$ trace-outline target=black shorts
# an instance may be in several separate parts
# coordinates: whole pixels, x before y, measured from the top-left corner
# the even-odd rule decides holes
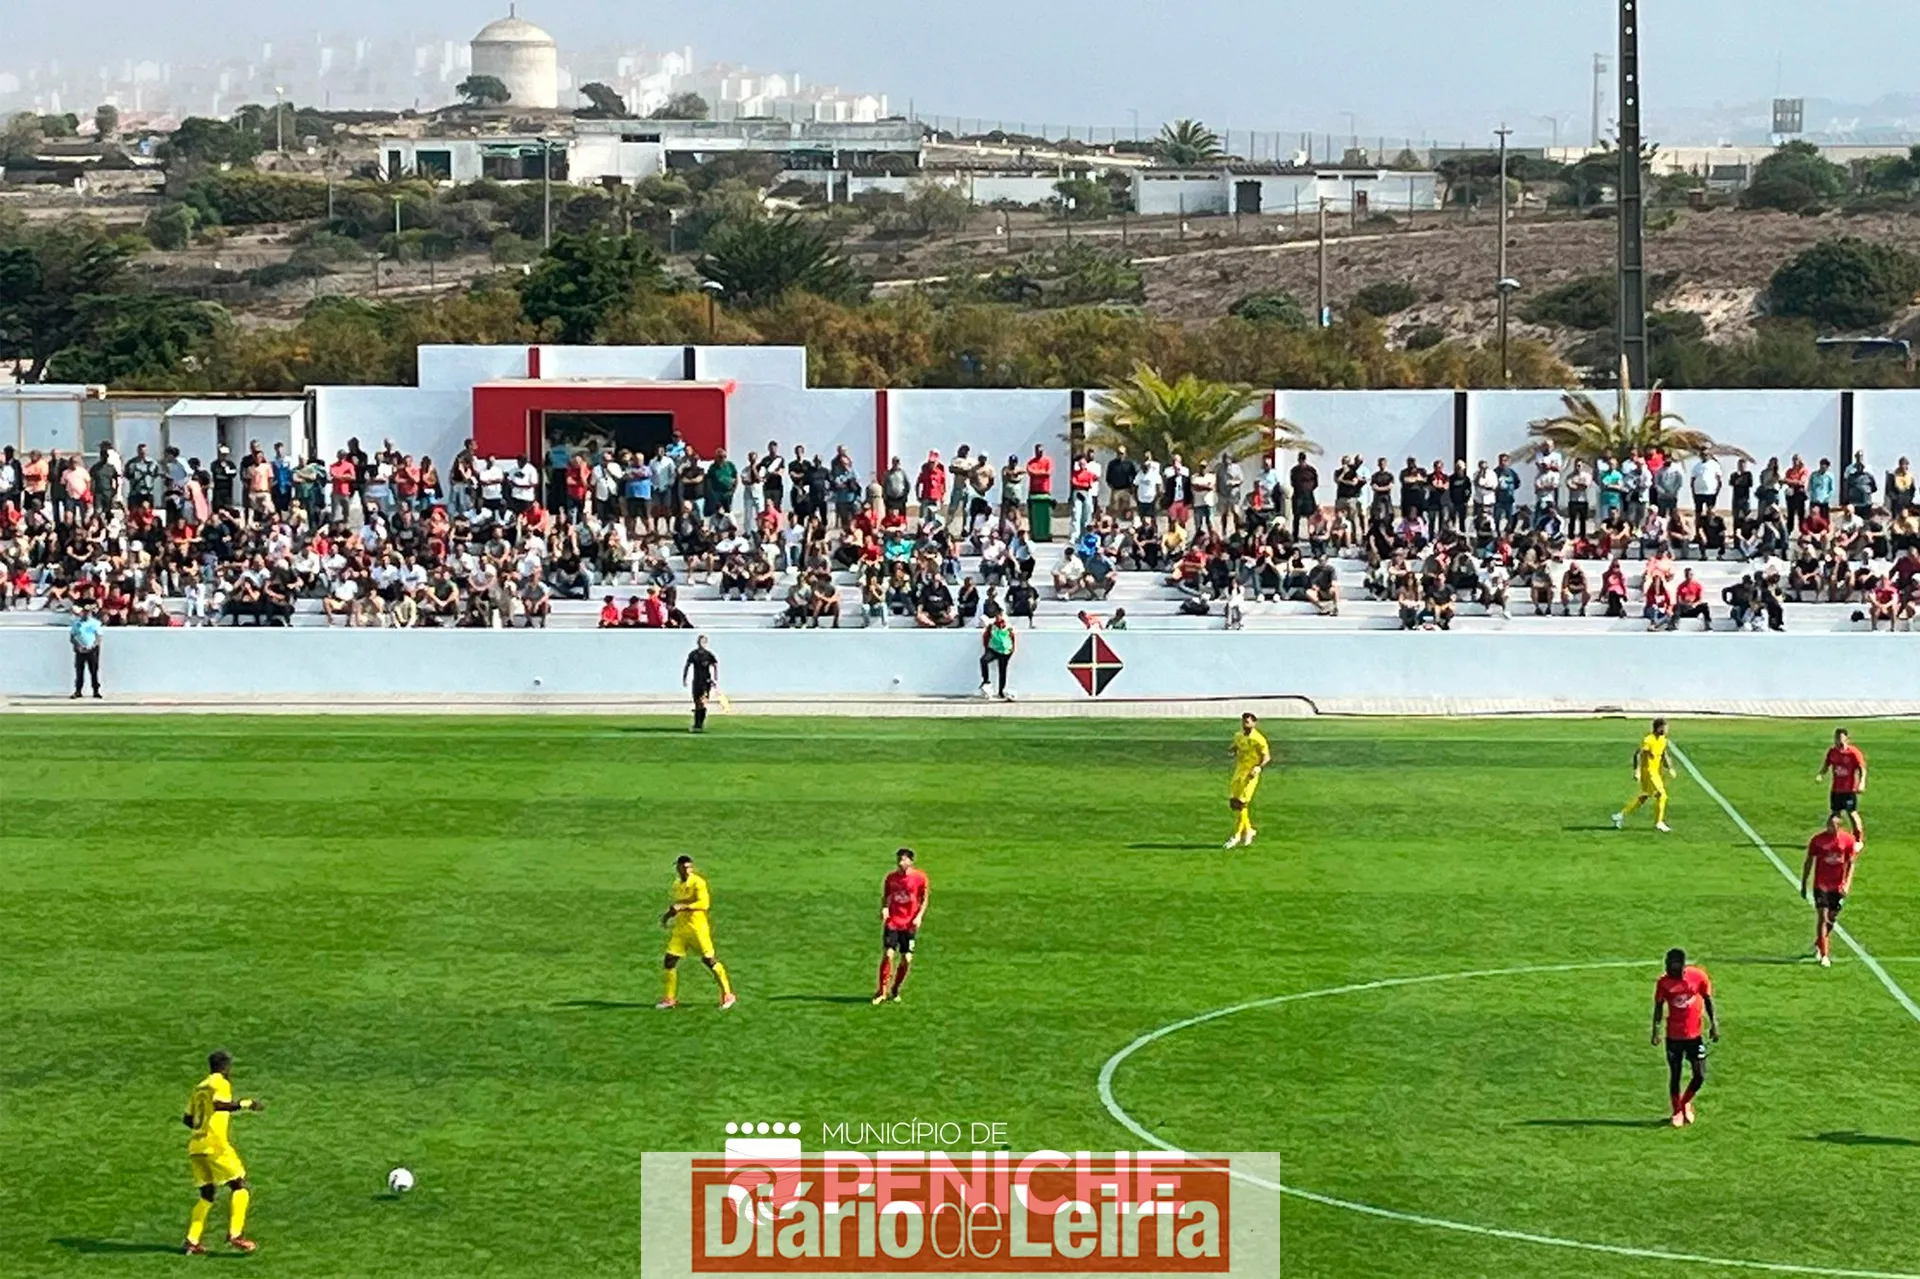
[[[1850,792],[1832,791],[1830,795],[1830,813],[1850,813],[1857,812],[1859,796],[1857,792]]]
[[[888,927],[883,929],[883,949],[897,952],[909,956],[913,953],[917,932],[916,928],[899,929]]]
[[[1697,1038],[1679,1039],[1669,1038],[1665,1041],[1666,1053],[1670,1069],[1678,1069],[1681,1064],[1688,1063],[1704,1067],[1707,1053],[1707,1047],[1705,1039]]]
[[[1843,907],[1846,895],[1842,892],[1815,888],[1812,892],[1812,900],[1816,906],[1837,915]]]

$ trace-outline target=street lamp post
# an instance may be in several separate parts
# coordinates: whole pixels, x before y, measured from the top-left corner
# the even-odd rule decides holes
[[[1498,257],[1496,289],[1497,295],[1497,337],[1501,382],[1503,386],[1511,381],[1508,339],[1510,297],[1519,286],[1508,274],[1508,139],[1511,131],[1503,124],[1496,132],[1499,139],[1498,217],[1497,215]]]
[[[543,248],[550,248],[552,236],[551,140],[542,135],[539,139],[542,151],[543,230]]]
[[[277,85],[274,90],[276,99],[275,117],[276,121],[276,153],[285,154],[284,131],[284,113],[283,106],[284,88]]]
[[[1327,197],[1320,197],[1318,201],[1317,228],[1318,241],[1317,264],[1317,304],[1316,323],[1318,327],[1328,327],[1329,317],[1328,282]]]
[[[724,286],[717,281],[709,280],[702,283],[707,299],[707,323],[709,344],[715,342],[717,331],[717,298],[724,290]]]

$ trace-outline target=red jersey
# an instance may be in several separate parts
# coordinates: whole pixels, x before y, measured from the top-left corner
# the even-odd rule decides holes
[[[1837,793],[1857,793],[1861,788],[1861,781],[1866,765],[1862,751],[1850,744],[1844,747],[1837,746],[1830,748],[1825,757],[1825,766],[1832,771],[1831,790]]]
[[[1842,892],[1846,890],[1859,849],[1858,842],[1850,831],[1830,832],[1822,831],[1808,843],[1808,852],[1814,861],[1813,883],[1816,889],[1827,892]]]
[[[1710,979],[1702,969],[1688,965],[1678,979],[1663,974],[1656,983],[1656,1002],[1665,1004],[1667,1011],[1666,1038],[1677,1040],[1701,1038],[1705,1003],[1712,993]]]
[[[895,870],[886,876],[883,889],[883,900],[886,913],[886,927],[893,929],[912,928],[927,900],[929,881],[925,873],[916,867],[903,870]]]

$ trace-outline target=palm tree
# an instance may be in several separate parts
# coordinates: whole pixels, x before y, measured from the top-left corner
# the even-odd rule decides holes
[[[700,276],[719,286],[729,304],[753,307],[770,303],[790,291],[799,290],[835,301],[852,302],[865,298],[867,283],[842,255],[825,230],[789,214],[773,220],[726,220],[706,237],[703,257],[695,264]]]
[[[1655,383],[1642,411],[1633,412],[1627,365],[1623,356],[1615,405],[1610,413],[1591,395],[1567,392],[1562,397],[1563,411],[1555,416],[1534,421],[1529,425],[1529,435],[1569,457],[1590,460],[1624,457],[1637,448],[1643,455],[1656,449],[1670,457],[1684,455],[1721,456],[1752,460],[1750,454],[1736,446],[1720,443],[1705,432],[1685,426],[1683,416],[1658,408],[1661,386]]]
[[[1191,166],[1205,164],[1221,159],[1224,153],[1219,136],[1198,121],[1191,119],[1181,119],[1163,126],[1154,144],[1156,154],[1166,163],[1177,166]]]
[[[1112,450],[1124,444],[1135,457],[1152,454],[1163,459],[1177,453],[1193,465],[1202,465],[1225,454],[1243,455],[1265,449],[1269,438],[1276,449],[1317,453],[1321,450],[1294,424],[1261,411],[1267,391],[1243,385],[1203,380],[1188,372],[1170,384],[1149,366],[1140,363],[1127,383],[1101,396],[1088,442],[1098,449]]]

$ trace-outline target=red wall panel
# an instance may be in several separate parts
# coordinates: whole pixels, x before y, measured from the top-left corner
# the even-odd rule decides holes
[[[482,456],[539,458],[543,451],[540,436],[540,413],[549,412],[649,413],[671,415],[684,441],[702,457],[711,457],[726,441],[728,387],[719,385],[655,384],[573,384],[551,381],[483,383],[473,389],[473,437],[476,451]]]

